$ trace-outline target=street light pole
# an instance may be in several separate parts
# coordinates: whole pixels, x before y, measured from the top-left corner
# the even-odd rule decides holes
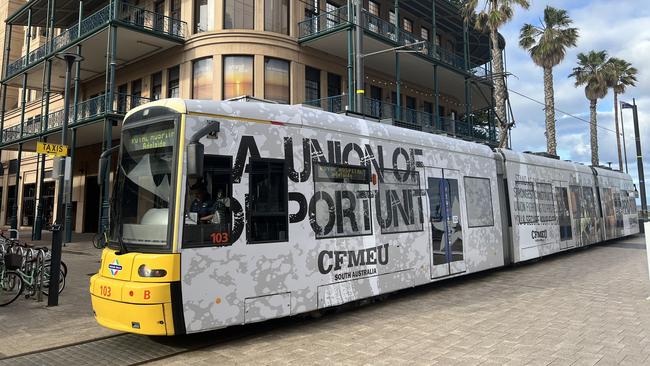
[[[623,150],[624,156],[625,168],[626,174],[629,174],[628,167],[627,156],[626,147],[625,132],[623,116],[623,106],[622,108],[623,103],[621,103],[620,113],[621,117],[621,128],[623,143]]]
[[[639,179],[640,190],[641,196],[641,207],[643,218],[647,218],[647,206],[644,174],[642,154],[640,139],[640,133],[639,128],[637,106],[633,97],[633,114],[635,135],[637,158],[637,163]]]
[[[62,226],[64,222],[65,208],[64,204],[65,166],[65,159],[59,157],[58,164],[57,212],[56,221],[52,226],[53,233],[52,238],[50,272],[50,278],[48,298],[48,306],[57,306],[58,302],[62,245]],[[70,104],[70,76],[73,65],[83,59],[80,55],[73,53],[60,53],[55,56],[65,61],[66,65],[64,96],[64,108],[61,135],[61,145],[67,145],[67,134]]]

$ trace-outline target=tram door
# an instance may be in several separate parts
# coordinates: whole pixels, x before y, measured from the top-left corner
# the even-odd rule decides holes
[[[431,277],[436,278],[460,273],[466,270],[464,259],[464,252],[459,185],[459,171],[427,168],[427,194],[429,202],[429,214],[431,257]]]

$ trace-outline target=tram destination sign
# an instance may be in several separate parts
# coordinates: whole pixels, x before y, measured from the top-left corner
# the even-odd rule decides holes
[[[369,172],[367,167],[361,166],[356,166],[321,163],[315,165],[315,181],[327,182],[350,183],[364,184],[369,183]]]
[[[37,142],[36,151],[39,154],[44,154],[57,156],[64,157],[68,156],[68,151],[69,147],[66,145],[55,144],[53,143]]]
[[[130,146],[130,150],[136,151],[139,150],[144,150],[168,147],[173,146],[175,139],[174,128],[170,129],[167,129],[155,131],[149,131],[139,134],[130,136],[128,140]]]

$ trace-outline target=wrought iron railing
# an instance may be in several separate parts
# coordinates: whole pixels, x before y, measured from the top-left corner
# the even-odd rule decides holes
[[[105,93],[81,102],[77,104],[76,119],[74,117],[74,109],[70,106],[68,124],[72,126],[97,119],[104,118],[109,114],[118,115],[123,115],[131,109],[150,101],[150,99],[140,96],[115,93],[112,103],[107,113]],[[40,118],[26,121],[21,135],[20,125],[15,125],[4,129],[2,133],[2,144],[8,143],[58,129],[63,125],[64,117],[64,108],[48,114],[48,118],[47,125],[44,124],[44,120]]]
[[[51,43],[46,43],[8,65],[6,77],[14,76],[26,68],[43,60],[49,55],[60,51],[82,38],[109,24],[112,20],[175,38],[184,39],[187,27],[185,22],[160,14],[156,13],[119,1],[117,5],[117,12],[113,11],[114,4],[107,5],[81,21],[81,26],[75,24],[54,38]]]
[[[482,142],[495,143],[497,136],[494,125],[473,115],[469,118],[457,119],[446,117],[440,117],[436,118],[435,114],[425,111],[418,110],[370,98],[364,98],[361,114],[380,120],[390,119],[395,126],[433,133],[441,133],[461,138]],[[325,111],[339,113],[348,110],[348,100],[347,95],[338,95],[304,102],[305,105],[320,108]]]
[[[173,18],[128,4],[128,3],[123,2],[119,4],[116,20],[152,31],[180,38],[184,38],[186,34],[186,23],[180,20]]]
[[[312,16],[298,23],[299,38],[303,38],[316,35],[330,31],[349,24],[348,9],[346,5],[328,12]]]
[[[399,46],[414,44],[420,42],[418,48],[423,56],[443,62],[459,69],[465,70],[465,60],[463,55],[458,54],[454,51],[443,48],[412,33],[406,31],[387,21],[364,10],[361,17],[361,27],[373,34],[394,43]],[[312,16],[304,20],[299,23],[299,38],[302,39],[323,34],[329,31],[336,29],[342,25],[349,24],[350,19],[346,5],[329,12]]]

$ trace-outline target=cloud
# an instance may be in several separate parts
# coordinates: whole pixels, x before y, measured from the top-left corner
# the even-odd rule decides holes
[[[644,86],[650,85],[650,36],[650,7],[642,6],[639,1],[627,0],[616,1],[602,0],[582,1],[552,0],[544,2],[533,1],[528,11],[517,8],[514,19],[500,30],[507,42],[506,53],[508,71],[514,75],[508,79],[508,85],[511,90],[510,100],[517,125],[512,133],[512,148],[518,151],[542,151],[546,148],[544,106],[514,93],[518,92],[543,103],[544,98],[542,70],[533,63],[528,53],[518,46],[519,30],[524,23],[538,24],[546,5],[566,9],[581,33],[577,48],[569,49],[563,62],[554,68],[554,91],[556,108],[568,114],[556,111],[556,123],[558,151],[562,159],[589,163],[591,154],[589,134],[589,103],[585,97],[583,87],[576,88],[573,81],[568,77],[576,63],[578,53],[593,50],[607,50],[609,55],[625,59],[639,70],[637,87],[631,87],[618,99],[630,102],[635,98],[638,106],[642,153],[647,158],[644,166],[649,175],[650,140],[650,88]],[[598,101],[598,118],[599,156],[601,163],[612,162],[612,168],[618,168],[618,158],[614,117],[613,95],[611,91],[605,98]],[[637,181],[636,156],[631,110],[624,110],[623,115],[630,175]]]

